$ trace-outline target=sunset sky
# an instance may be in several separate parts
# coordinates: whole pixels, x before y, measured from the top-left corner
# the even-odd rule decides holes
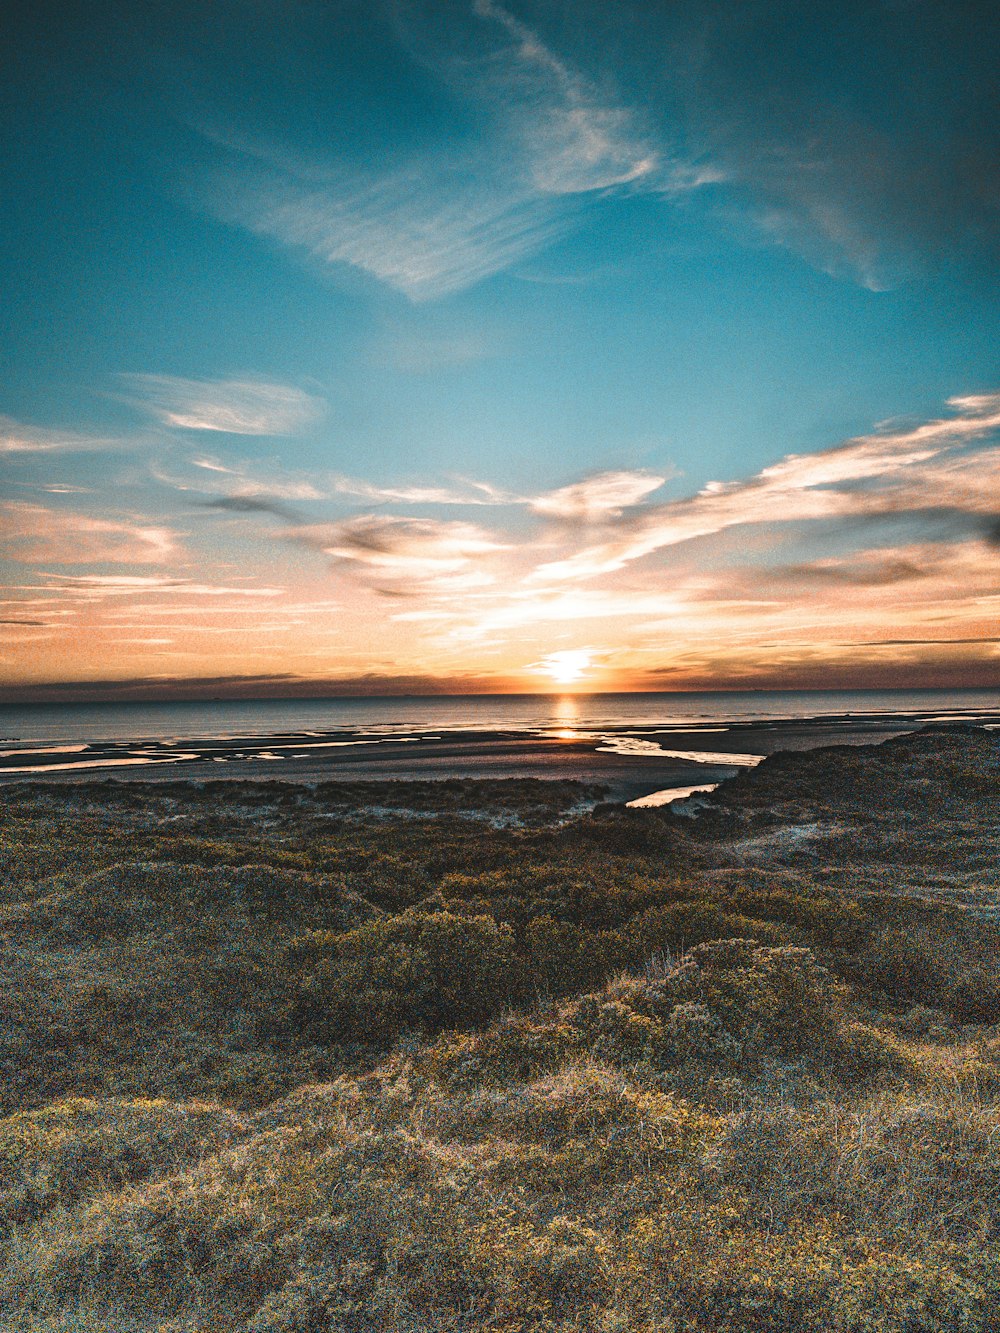
[[[24,4],[4,42],[0,287],[4,324],[0,392],[0,699],[427,691],[1000,685],[1000,131],[996,108],[997,30],[983,5],[903,0],[856,4],[511,0]]]

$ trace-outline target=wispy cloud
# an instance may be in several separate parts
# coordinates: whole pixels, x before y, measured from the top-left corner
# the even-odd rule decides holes
[[[137,672],[182,653],[193,671],[280,664],[342,672],[348,659],[395,663],[401,671],[464,671],[468,662],[500,661],[499,671],[567,670],[586,652],[607,676],[639,683],[778,680],[825,683],[824,664],[848,672],[853,642],[864,670],[890,671],[892,653],[936,671],[986,672],[996,665],[995,627],[1000,605],[996,537],[1000,468],[1000,393],[959,395],[933,419],[890,423],[826,449],[782,458],[744,479],[717,481],[682,499],[656,495],[671,469],[605,471],[541,492],[520,495],[467,479],[395,485],[325,474],[305,480],[276,470],[275,478],[199,453],[182,470],[187,534],[132,512],[91,517],[59,506],[7,503],[0,508],[6,551],[18,559],[73,566],[86,561],[114,562],[110,569],[36,572],[22,578],[0,610],[13,644],[5,655],[56,673],[73,635],[87,670],[100,673],[116,651],[144,651]],[[207,522],[209,506],[227,519]]]
[[[777,680],[786,667],[796,680],[820,682],[824,661],[836,667],[845,630],[858,639],[925,637],[968,641],[966,648],[942,646],[937,670],[978,670],[992,649],[990,632],[1000,605],[997,557],[990,540],[1000,479],[1000,453],[992,439],[1000,424],[1000,394],[955,397],[947,414],[920,423],[889,425],[818,453],[786,457],[746,480],[710,484],[694,497],[658,504],[651,502],[653,475],[640,473],[602,474],[525,502],[536,515],[559,522],[518,536],[495,564],[490,554],[471,554],[467,575],[492,574],[492,583],[452,589],[425,582],[414,605],[399,608],[390,618],[433,641],[436,652],[518,644],[563,653],[581,652],[580,627],[605,622],[634,672],[667,654],[679,679]],[[651,565],[646,557],[674,547],[670,564]],[[883,645],[871,671],[889,670]],[[536,562],[552,546],[562,547],[559,559]],[[569,646],[551,649],[553,635]]]
[[[26,503],[10,502],[1,504],[0,548],[7,558],[15,561],[54,564],[73,564],[103,562],[149,564],[161,564],[177,555],[179,534],[171,529],[135,518],[113,519],[54,509]]]
[[[425,70],[464,107],[471,107],[481,129],[475,142],[446,134],[420,152],[385,150],[378,168],[347,154],[306,157],[294,143],[283,144],[237,115],[222,129],[219,116],[199,127],[220,158],[202,182],[200,202],[224,219],[304,253],[325,265],[349,265],[418,301],[450,295],[519,263],[573,225],[573,210],[586,196],[665,183],[664,163],[634,108],[590,82],[569,60],[556,54],[533,30],[493,0],[475,0],[467,23],[452,25],[448,41],[458,40],[461,50],[426,31],[407,30]]]
[[[131,389],[130,400],[150,413],[166,426],[179,429],[218,432],[254,436],[293,435],[322,417],[325,406],[322,400],[293,386],[256,379],[226,379],[208,380],[188,379],[156,374],[134,374],[121,377]]]
[[[209,459],[194,459],[191,465],[209,473],[209,478],[178,477],[154,467],[155,477],[179,490],[213,495],[221,484],[229,488],[227,495],[211,500],[216,507],[238,511],[278,512],[284,501],[356,500],[382,505],[469,507],[522,507],[544,517],[575,523],[595,523],[620,516],[623,510],[637,506],[675,474],[671,468],[658,473],[622,470],[598,473],[554,490],[527,496],[470,478],[453,478],[446,484],[421,483],[405,484],[378,483],[342,474],[311,474],[310,481],[281,473],[264,476],[251,473],[246,466],[230,467]]]
[[[452,487],[418,485],[406,486],[380,486],[360,479],[347,477],[334,477],[331,481],[332,490],[335,494],[377,502],[423,505],[470,506],[504,505],[522,503],[520,498],[481,482],[461,481]]]
[[[536,581],[557,583],[611,573],[656,551],[736,526],[897,515],[949,505],[976,515],[988,515],[995,506],[995,489],[982,485],[986,477],[1000,476],[1000,449],[988,449],[964,456],[961,448],[1000,429],[1000,393],[951,399],[954,414],[904,429],[886,429],[810,455],[791,455],[745,481],[708,484],[698,496],[622,515],[609,539],[538,567],[533,576]]]
[[[376,24],[390,7],[402,45],[454,113],[447,128],[431,130],[419,152],[405,132],[394,138],[392,112],[373,103],[370,122],[386,128],[378,143],[352,144],[313,63],[299,62],[300,86],[284,90],[301,130],[281,132],[234,104],[227,113],[212,105],[211,78],[203,77],[201,131],[219,157],[190,190],[200,207],[326,265],[348,265],[419,301],[444,296],[518,264],[574,225],[581,205],[612,192],[648,191],[670,204],[709,185],[712,212],[732,219],[745,240],[787,247],[818,268],[882,291],[956,255],[997,252],[998,184],[992,64],[976,43],[976,25],[956,24],[934,5],[880,5],[873,14],[830,17],[821,6],[775,15],[774,7],[720,0],[710,5],[649,5],[648,0],[621,0],[613,6],[580,0],[569,23],[558,4],[524,6],[474,0],[466,6],[370,5]],[[288,17],[293,42],[309,31],[328,44],[337,25]],[[832,88],[817,70],[816,49],[845,62]],[[265,87],[277,75],[259,51],[254,75]],[[326,149],[314,127],[327,115]],[[930,87],[927,98],[913,99],[917,80]],[[245,98],[260,116],[267,99]],[[466,113],[476,132],[459,129]]]
[[[528,627],[550,625],[578,625],[584,621],[663,618],[676,614],[683,601],[673,590],[639,592],[611,588],[599,590],[568,589],[560,591],[530,592],[518,587],[504,594],[491,589],[489,598],[481,598],[475,589],[476,602],[450,603],[443,598],[434,611],[400,612],[394,618],[401,621],[422,619],[448,627],[449,636],[458,643],[474,643]]]
[[[122,442],[113,438],[89,435],[77,431],[39,428],[22,424],[8,417],[0,416],[0,455],[60,454],[65,453],[103,451],[122,447]]]
[[[284,503],[338,500],[397,505],[475,507],[525,504],[525,498],[476,480],[456,477],[450,484],[380,484],[357,477],[312,471],[306,476],[271,467],[266,470],[243,463],[231,466],[213,458],[199,457],[190,460],[190,467],[199,470],[193,473],[154,464],[151,470],[156,480],[179,491],[211,496],[211,504],[223,509],[288,513]],[[223,487],[226,493],[218,496]]]
[[[475,0],[474,12],[497,26],[510,40],[509,48],[496,52],[479,74],[487,86],[495,82],[497,98],[505,103],[514,130],[523,142],[534,185],[544,194],[559,195],[581,194],[631,184],[655,173],[660,165],[660,153],[641,132],[635,111],[602,97],[575,68],[543,43],[537,33],[494,0]]]
[[[1000,393],[952,398],[949,412],[922,422],[888,425],[824,450],[783,458],[744,480],[708,483],[697,495],[656,503],[655,494],[670,470],[603,472],[541,494],[522,496],[487,490],[485,501],[499,510],[492,532],[469,522],[380,513],[270,527],[270,537],[319,551],[361,588],[411,599],[385,619],[456,645],[502,643],[558,625],[560,635],[585,622],[632,623],[635,642],[651,635],[759,636],[762,625],[774,632],[809,615],[816,624],[863,623],[855,607],[859,589],[880,589],[895,607],[908,607],[913,616],[975,617],[977,609],[949,610],[958,580],[970,597],[990,596],[995,584],[996,495],[1000,489]],[[476,496],[478,483],[464,482],[458,491],[432,486],[386,488],[345,479],[339,491],[349,497],[418,509]],[[231,512],[289,517],[283,502],[236,495],[216,502]],[[669,565],[647,559],[670,548]]]
[[[974,251],[996,262],[1000,198],[995,113],[995,61],[975,22],[957,22],[949,6],[894,4],[832,10],[823,6],[748,5],[742,0],[718,0],[710,6],[676,6],[659,28],[672,51],[670,102],[692,149],[713,165],[728,183],[724,197],[730,213],[751,224],[767,240],[796,252],[817,268],[878,291],[896,286],[943,262],[967,259]],[[646,6],[625,0],[627,15]]]
[[[493,581],[482,569],[473,570],[473,561],[504,549],[504,545],[473,524],[379,515],[364,515],[336,523],[303,525],[285,530],[282,536],[321,551],[336,563],[350,569],[379,590],[401,595],[432,586],[440,590],[466,589]]]
[[[601,473],[531,499],[528,503],[536,513],[570,521],[591,522],[618,517],[625,509],[634,507],[665,484],[667,476],[644,472],[615,471]]]
[[[461,164],[401,169],[382,177],[365,180],[345,171],[335,183],[318,188],[280,171],[250,161],[223,174],[208,200],[216,212],[258,234],[300,250],[327,265],[343,264],[362,271],[415,300],[433,299],[457,292],[509,267],[538,250],[566,226],[542,200],[498,192]]]
[[[811,560],[745,569],[725,568],[688,583],[688,595],[701,603],[736,598],[743,604],[756,597],[752,605],[778,608],[811,600],[815,617],[842,617],[850,608],[852,629],[869,620],[875,629],[890,605],[915,607],[922,604],[938,608],[989,595],[1000,589],[1000,570],[996,556],[986,543],[974,538],[960,541],[920,541],[857,549],[837,555],[821,555]],[[881,589],[884,593],[866,601],[857,594],[864,589]]]
[[[968,638],[924,638],[882,639],[862,641],[858,646],[867,647],[884,647],[944,645],[985,644],[1000,644],[1000,638],[993,636],[977,636]]]
[[[229,586],[201,583],[191,579],[166,576],[112,575],[47,575],[45,585],[26,587],[24,591],[58,592],[88,599],[99,599],[107,597],[158,594],[222,597],[274,598],[282,596],[285,590],[280,587],[258,586]]]
[[[327,497],[328,489],[322,489],[313,478],[271,467],[264,476],[247,464],[226,465],[213,458],[201,457],[188,460],[195,472],[182,472],[180,463],[171,468],[158,463],[151,465],[151,474],[157,481],[178,491],[216,497],[223,486],[229,499],[239,500],[259,498],[281,502],[318,500]]]

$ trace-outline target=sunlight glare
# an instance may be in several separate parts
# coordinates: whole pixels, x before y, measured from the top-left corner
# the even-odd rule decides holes
[[[564,650],[549,654],[539,665],[539,669],[548,674],[554,683],[564,685],[575,683],[584,676],[591,664],[591,655],[589,651],[582,649]]]

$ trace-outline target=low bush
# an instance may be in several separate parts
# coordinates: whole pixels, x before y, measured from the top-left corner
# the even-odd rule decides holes
[[[52,1104],[43,1110],[10,1116],[0,1121],[0,1217],[5,1225],[21,1225],[92,1195],[171,1170],[179,1170],[247,1135],[247,1125],[234,1113],[208,1104],[175,1104],[163,1100],[97,1100],[78,1098]]]
[[[292,1021],[318,1039],[389,1043],[405,1029],[437,1030],[442,1027],[481,1024],[522,997],[526,983],[511,929],[485,916],[467,917],[445,912],[426,913],[412,909],[394,917],[377,920],[331,939],[329,955],[318,960],[291,1006]]]
[[[162,788],[12,787],[0,813],[0,1103],[11,1113],[0,1121],[0,1329],[40,1333],[420,1333],[429,1328],[528,1333],[994,1333],[1000,1309],[1000,1009],[992,880],[995,740],[950,738],[937,753],[917,737],[876,752],[827,756],[785,757],[741,778],[703,821],[618,808],[555,823],[575,791],[498,787],[494,821],[484,820],[472,783],[421,788],[404,818],[366,816],[357,800],[386,808],[405,791],[291,789],[283,784],[165,784]],[[788,825],[826,819],[851,832],[822,840],[785,838]]]

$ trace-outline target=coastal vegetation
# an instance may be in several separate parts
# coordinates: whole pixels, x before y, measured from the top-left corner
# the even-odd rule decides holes
[[[722,787],[697,815],[611,806],[573,783],[259,784],[34,783],[6,787],[0,834],[0,1116],[0,1328],[51,1332],[415,1333],[429,1328],[529,1333],[826,1333],[987,1333],[1000,1319],[1000,893],[996,862],[1000,756],[989,732],[942,727],[881,745],[777,756]]]

